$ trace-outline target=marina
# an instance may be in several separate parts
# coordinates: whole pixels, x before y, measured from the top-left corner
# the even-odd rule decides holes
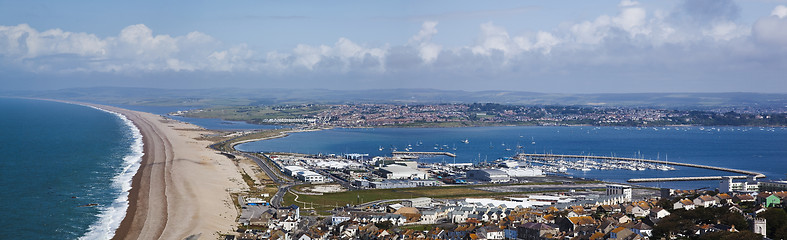
[[[755,178],[766,178],[764,174],[756,172],[744,170],[697,164],[674,162],[659,160],[620,157],[598,156],[576,155],[552,154],[529,154],[523,153],[517,155],[516,159],[532,159],[544,164],[553,165],[557,165],[558,163],[565,164],[564,159],[583,159],[578,161],[582,163],[583,167],[581,170],[585,171],[589,162],[592,162],[592,166],[597,169],[606,170],[613,168],[627,168],[631,170],[659,169],[660,170],[675,170],[667,165],[671,165],[707,169],[747,175],[745,176],[731,176],[737,179],[744,179],[748,176],[752,176]],[[725,176],[704,176],[700,177],[682,177],[660,178],[639,178],[629,179],[628,182],[652,182],[675,181],[690,181],[713,180],[720,180]],[[628,162],[633,163],[630,165],[620,165],[619,162]],[[590,159],[595,160],[607,161],[600,163],[596,161],[590,161]],[[547,164],[553,162],[555,164]]]

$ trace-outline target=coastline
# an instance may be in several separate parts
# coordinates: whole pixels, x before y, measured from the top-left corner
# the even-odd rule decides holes
[[[234,230],[237,211],[232,203],[228,190],[245,188],[240,181],[232,181],[241,177],[230,160],[207,147],[211,142],[195,140],[201,133],[202,128],[152,114],[108,106],[96,106],[98,107],[123,114],[139,128],[143,136],[144,154],[140,168],[132,181],[132,189],[129,194],[129,208],[113,239],[165,239],[174,238],[181,239],[193,237],[220,238],[219,233],[228,233]],[[179,129],[190,129],[185,131]]]
[[[230,192],[236,192],[247,187],[243,182],[239,172],[231,160],[208,147],[212,142],[196,139],[208,131],[195,125],[178,121],[153,114],[104,105],[60,100],[34,98],[38,100],[54,101],[91,107],[123,116],[137,128],[142,136],[143,147],[141,161],[139,168],[131,179],[131,187],[128,191],[126,213],[111,239],[177,239],[196,238],[217,239],[223,234],[234,232],[238,212],[231,199]]]

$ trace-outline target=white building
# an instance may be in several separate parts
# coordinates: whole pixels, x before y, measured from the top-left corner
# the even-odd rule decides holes
[[[402,201],[402,205],[408,207],[423,208],[427,208],[431,206],[432,200],[431,198],[425,197],[421,197],[419,198],[415,198]]]
[[[312,171],[299,166],[284,166],[282,169],[285,173],[298,179],[305,182],[312,183],[323,183],[327,180],[324,176]]]
[[[379,171],[385,178],[390,179],[428,179],[427,173],[409,167],[398,165],[389,165],[379,169]]]
[[[632,189],[630,186],[620,185],[607,185],[606,192],[607,195],[623,195],[626,200],[627,201],[631,201],[632,197]]]
[[[759,186],[754,176],[749,176],[746,182],[733,182],[733,178],[728,176],[724,176],[722,180],[720,181],[719,186],[719,192],[723,193],[738,192],[756,192],[759,190]]]
[[[500,169],[503,171],[511,177],[532,177],[543,176],[543,173],[541,169],[535,168],[510,168],[508,169]]]
[[[507,182],[511,179],[507,173],[500,170],[492,169],[479,169],[477,170],[473,170],[467,171],[467,177],[473,179],[495,183]]]
[[[302,181],[312,183],[323,183],[327,180],[324,176],[312,171],[308,170],[304,171],[301,171],[296,174],[297,178]]]

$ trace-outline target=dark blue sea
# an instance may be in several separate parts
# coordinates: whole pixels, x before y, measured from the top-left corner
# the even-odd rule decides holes
[[[129,121],[118,115],[89,107],[48,101],[0,98],[0,197],[0,227],[0,239],[109,239],[124,216],[128,205],[127,197],[131,179],[138,169],[142,154],[141,136]]]
[[[457,154],[456,159],[445,157],[425,158],[420,161],[433,162],[459,163],[489,161],[514,156],[517,152],[592,155],[631,157],[641,156],[645,158],[667,160],[673,162],[693,163],[748,170],[764,173],[771,179],[784,179],[787,172],[787,128],[715,127],[666,127],[648,128],[626,127],[486,127],[464,128],[384,128],[334,129],[321,131],[293,133],[289,137],[240,144],[236,148],[243,151],[276,151],[318,154],[368,153],[372,156],[390,156],[391,149],[404,150],[409,144],[413,151],[449,151]],[[676,171],[647,170],[643,171],[619,170],[594,170],[587,172],[568,170],[569,174],[575,177],[589,178],[622,183],[631,178],[696,176],[735,175],[731,173],[678,166]],[[700,181],[692,182],[644,183],[640,185],[656,187],[666,187],[682,189],[718,188],[718,181]]]

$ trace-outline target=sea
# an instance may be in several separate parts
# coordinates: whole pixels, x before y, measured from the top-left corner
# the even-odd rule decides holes
[[[235,146],[239,150],[253,152],[293,152],[309,154],[341,154],[354,153],[367,154],[371,157],[378,156],[390,156],[392,150],[405,151],[445,151],[455,153],[455,158],[445,156],[421,158],[417,161],[433,163],[467,163],[492,162],[499,159],[511,158],[518,153],[543,153],[627,157],[666,160],[671,162],[692,163],[760,172],[772,179],[784,179],[787,172],[787,128],[755,127],[590,127],[586,126],[550,127],[539,126],[527,127],[515,127],[426,128],[341,128],[310,132],[297,132],[283,138],[246,143]],[[593,170],[586,172],[569,169],[566,175],[570,177],[595,179],[612,182],[623,183],[632,178],[673,177],[735,175],[739,174],[687,167],[676,167],[675,171],[649,170],[640,171],[624,170]],[[719,181],[692,181],[688,182],[672,182],[638,183],[642,186],[679,189],[716,189]]]
[[[90,107],[56,102],[35,100],[0,98],[0,197],[0,210],[3,216],[0,220],[0,239],[110,239],[125,215],[128,204],[127,198],[133,176],[139,167],[142,154],[142,142],[140,132],[125,117]]]

